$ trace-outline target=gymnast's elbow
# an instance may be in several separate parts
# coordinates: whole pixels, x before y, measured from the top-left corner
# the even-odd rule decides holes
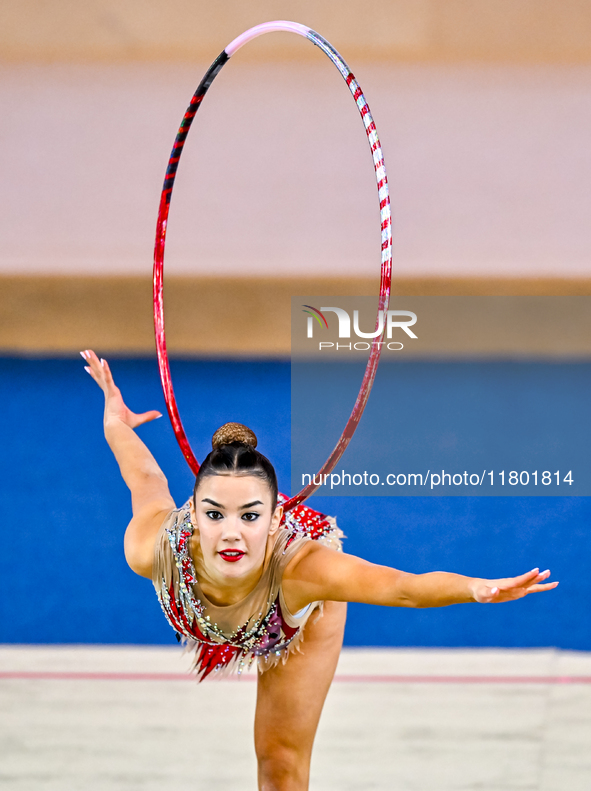
[[[124,542],[124,554],[126,562],[130,569],[136,574],[145,578],[152,579],[153,554],[153,546],[147,547],[145,542],[140,542],[136,540],[128,540],[127,533]]]
[[[406,608],[421,608],[425,606],[425,605],[409,596],[402,596],[398,595],[395,600],[390,603],[389,602],[389,606]]]
[[[413,581],[417,575],[407,572],[399,572],[392,590],[389,592],[388,601],[384,602],[387,606],[409,608],[423,608],[425,605],[421,598],[417,596],[413,585]]]

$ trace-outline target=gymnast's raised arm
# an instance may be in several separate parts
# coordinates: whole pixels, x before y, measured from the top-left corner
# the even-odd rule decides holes
[[[156,410],[135,415],[125,404],[120,391],[115,384],[107,362],[99,359],[93,351],[87,350],[80,353],[88,364],[85,369],[101,388],[105,396],[104,429],[105,437],[118,463],[123,478],[131,492],[133,517],[126,530],[124,543],[125,557],[132,570],[142,576],[151,577],[152,561],[156,536],[165,517],[175,506],[170,494],[167,480],[150,451],[133,430],[138,426],[161,416]]]

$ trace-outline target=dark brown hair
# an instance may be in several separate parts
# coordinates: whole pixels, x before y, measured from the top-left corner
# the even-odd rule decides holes
[[[196,477],[194,492],[194,496],[201,481],[206,477],[222,474],[229,474],[245,476],[250,475],[257,477],[266,482],[271,492],[273,510],[277,504],[278,488],[276,474],[273,466],[266,457],[256,450],[257,442],[255,434],[246,426],[236,423],[227,423],[216,431],[212,439],[212,450],[205,459],[200,468]]]

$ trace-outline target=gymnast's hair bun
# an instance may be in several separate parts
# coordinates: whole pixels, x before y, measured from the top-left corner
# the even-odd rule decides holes
[[[257,438],[253,431],[244,425],[237,423],[231,422],[225,424],[216,431],[212,438],[212,447],[214,450],[224,445],[228,445],[235,442],[241,443],[256,448],[257,444]]]

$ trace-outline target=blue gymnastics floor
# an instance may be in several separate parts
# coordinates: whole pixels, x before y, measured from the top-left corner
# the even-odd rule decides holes
[[[2,575],[5,593],[0,600],[0,641],[10,643],[111,643],[162,644],[174,642],[148,581],[135,576],[124,564],[122,535],[131,513],[128,493],[102,435],[102,394],[82,369],[82,360],[0,358],[2,521],[3,528]],[[407,610],[351,605],[346,635],[346,645],[552,647],[591,650],[589,561],[591,557],[591,498],[556,497],[548,498],[439,497],[315,498],[309,504],[336,516],[347,537],[346,550],[371,560],[411,571],[446,570],[480,576],[514,575],[535,566],[550,567],[561,584],[556,591],[513,604],[493,606],[464,605],[434,610]],[[275,462],[282,490],[288,490],[290,474],[290,366],[288,362],[175,361],[171,364],[182,417],[198,458],[208,451],[207,439],[220,424],[233,419],[250,425],[259,437],[259,448]],[[155,361],[134,359],[112,360],[115,376],[132,410],[164,409]],[[167,418],[140,428],[140,433],[162,465],[177,503],[189,496],[193,481],[174,439]],[[457,387],[463,387],[460,369]]]

